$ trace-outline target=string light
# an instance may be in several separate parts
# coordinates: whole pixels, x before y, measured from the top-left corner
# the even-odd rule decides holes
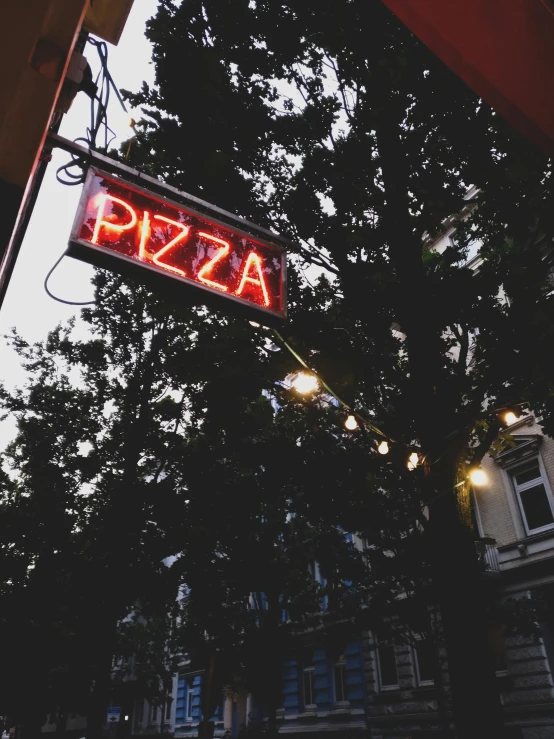
[[[307,394],[312,393],[318,390],[319,386],[318,379],[313,374],[309,374],[304,372],[299,372],[296,376],[292,383],[293,388],[300,394]]]
[[[409,470],[414,470],[417,466],[419,462],[419,456],[417,452],[412,452],[409,456],[407,464],[407,466]]]
[[[511,411],[510,411],[505,414],[504,419],[505,423],[509,426],[516,422],[518,420],[516,415]]]
[[[387,441],[381,441],[378,447],[378,452],[383,455],[386,455],[389,451],[389,446]]]
[[[357,429],[358,427],[358,423],[354,415],[349,415],[346,419],[344,424],[345,428],[352,431]]]
[[[488,480],[488,478],[484,470],[479,467],[471,469],[469,473],[469,478],[472,484],[476,486],[482,486],[486,484]]]

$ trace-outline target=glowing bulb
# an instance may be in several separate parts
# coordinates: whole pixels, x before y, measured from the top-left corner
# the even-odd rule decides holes
[[[256,328],[260,328],[261,326],[260,324],[254,321],[249,321],[249,323],[252,327]]]
[[[353,431],[354,430],[358,428],[358,423],[354,415],[349,415],[346,419],[344,424],[346,429]]]
[[[485,471],[481,468],[473,468],[469,473],[469,478],[472,484],[476,486],[481,486],[487,483],[488,479]]]
[[[409,470],[413,470],[417,467],[419,460],[419,456],[417,452],[414,452],[410,454],[408,459],[407,466]]]
[[[378,448],[378,452],[383,455],[386,455],[389,451],[389,446],[387,441],[383,441],[379,444]]]
[[[301,394],[308,394],[317,391],[319,384],[318,379],[313,375],[302,372],[297,375],[292,384],[292,385],[297,392]]]
[[[516,416],[513,412],[510,411],[505,414],[504,419],[507,426],[511,425],[517,421],[518,420]]]

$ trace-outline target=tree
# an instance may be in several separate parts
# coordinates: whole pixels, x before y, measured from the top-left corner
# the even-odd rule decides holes
[[[277,6],[267,0],[163,2],[148,27],[157,73],[156,86],[127,97],[145,113],[133,151],[134,164],[149,167],[171,184],[287,234],[303,245],[297,263],[323,265],[332,276],[325,310],[316,310],[317,301],[294,304],[286,335],[344,399],[371,414],[374,423],[407,449],[419,448],[423,459],[430,517],[426,530],[429,560],[447,642],[455,722],[459,737],[501,736],[501,713],[486,637],[485,614],[475,550],[461,510],[467,510],[466,459],[477,465],[498,434],[500,410],[527,402],[542,415],[545,431],[552,432],[552,386],[546,348],[552,335],[552,303],[548,278],[553,230],[551,164],[529,146],[422,46],[379,2],[290,0]],[[460,238],[441,254],[430,252],[426,242],[453,216]],[[483,262],[476,273],[463,266],[469,239],[483,239]],[[479,188],[477,209],[463,199],[469,183]],[[403,339],[391,332],[391,324],[400,328]]]
[[[30,376],[27,386],[10,394],[2,390],[3,409],[16,415],[19,432],[5,454],[12,475],[4,475],[1,513],[9,533],[2,542],[6,583],[2,598],[3,629],[11,650],[4,655],[9,665],[2,704],[27,735],[36,733],[48,713],[62,730],[69,712],[87,715],[89,736],[100,733],[109,699],[128,708],[136,696],[164,706],[178,655],[186,652],[206,672],[201,733],[208,736],[222,687],[239,678],[267,705],[272,729],[280,702],[281,658],[312,633],[332,644],[345,642],[345,628],[369,601],[378,620],[390,611],[395,595],[414,589],[407,566],[419,537],[412,524],[422,510],[407,469],[400,475],[372,450],[371,436],[352,437],[342,428],[343,412],[325,396],[305,402],[281,382],[297,363],[243,321],[189,309],[183,313],[138,286],[100,272],[95,276],[97,306],[82,313],[91,335],[86,341],[73,338],[73,324],[55,330],[45,343],[30,347],[15,334],[11,337]],[[366,559],[343,535],[370,516],[379,535],[370,559],[383,573],[376,579],[366,566]],[[383,549],[408,554],[399,572],[384,567]],[[329,296],[325,289],[318,294],[298,292],[298,300],[323,310]],[[382,504],[384,488],[394,488],[394,506]],[[310,573],[316,560],[326,581],[315,583]],[[402,480],[409,480],[410,499],[402,494]],[[34,661],[33,685],[29,683],[27,665]]]
[[[118,624],[156,588],[160,591],[159,608],[169,610],[178,585],[166,576],[163,560],[177,550],[176,531],[165,524],[169,520],[180,520],[186,509],[173,471],[187,411],[183,390],[189,379],[177,376],[176,367],[185,366],[195,324],[202,320],[194,311],[185,317],[166,313],[163,300],[152,298],[146,290],[99,272],[95,281],[97,306],[82,313],[91,337],[83,341],[72,339],[73,324],[53,331],[46,342],[30,347],[14,333],[12,340],[30,377],[26,387],[10,394],[2,389],[1,400],[4,410],[17,416],[18,434],[4,455],[13,473],[3,481],[1,516],[12,527],[2,543],[7,578],[1,609],[10,650],[9,688],[3,695],[7,711],[32,734],[38,730],[47,712],[79,711],[87,715],[89,737],[99,736],[103,728],[110,689],[113,656],[119,654]],[[32,685],[27,672],[34,663]]]
[[[210,717],[220,697],[219,687],[239,680],[266,709],[271,731],[276,729],[276,710],[281,704],[282,655],[297,653],[303,643],[317,639],[339,655],[359,629],[378,624],[382,637],[387,636],[383,622],[395,616],[392,631],[406,641],[416,632],[431,634],[428,601],[420,596],[428,575],[424,566],[421,531],[414,521],[424,518],[421,486],[404,466],[399,470],[376,452],[370,434],[353,435],[343,429],[344,413],[325,393],[305,401],[281,380],[299,367],[295,359],[244,323],[222,320],[206,323],[197,331],[198,366],[210,363],[211,374],[190,398],[190,422],[183,446],[181,478],[187,491],[187,517],[182,530],[183,547],[174,566],[185,589],[179,650],[192,658],[191,669],[204,669],[203,716]],[[345,539],[344,531],[358,531],[361,522],[373,545],[363,555]],[[318,293],[297,294],[298,301],[323,311],[329,296],[325,288]],[[315,561],[325,579],[318,585],[309,574]],[[399,618],[397,596],[402,596],[405,613]],[[255,340],[259,352],[253,355],[249,348]],[[204,721],[200,731],[208,731],[210,721]]]
[[[306,447],[312,436],[319,445],[342,446],[335,419],[325,419],[317,412],[318,429],[306,434],[307,420],[312,410],[281,398],[281,408],[276,414],[266,396],[247,400],[255,375],[231,359],[230,348],[222,338],[216,345],[221,355],[229,357],[227,369],[233,376],[232,402],[238,408],[229,410],[219,392],[228,393],[230,385],[221,377],[206,386],[203,393],[193,399],[193,406],[207,407],[200,427],[188,435],[183,457],[183,475],[188,495],[189,532],[183,537],[186,544],[175,565],[186,588],[183,613],[182,651],[205,670],[203,694],[209,692],[217,705],[221,691],[213,687],[232,683],[237,677],[267,710],[270,732],[276,729],[276,710],[281,706],[282,657],[295,651],[310,634],[325,634],[339,621],[351,618],[356,608],[366,601],[368,571],[361,553],[346,540],[333,506],[333,480],[328,479],[322,492],[327,498],[313,505],[314,490],[305,485]],[[319,562],[327,584],[313,580],[314,562]],[[210,718],[215,705],[202,713]],[[357,582],[353,590],[346,582]],[[198,460],[211,460],[208,466]]]
[[[332,611],[339,617],[362,595],[363,568],[359,553],[344,541],[333,506],[311,505],[311,498],[327,491],[329,479],[324,490],[308,490],[305,455],[314,442],[351,456],[337,432],[337,408],[331,407],[326,419],[309,405],[299,405],[277,383],[282,409],[276,416],[265,393],[292,363],[280,355],[276,362],[265,340],[243,322],[193,309],[182,311],[137,285],[99,272],[95,277],[96,306],[81,313],[91,335],[83,341],[73,337],[73,322],[52,332],[45,343],[30,346],[14,333],[11,338],[30,377],[26,386],[11,393],[1,390],[2,407],[16,416],[19,432],[4,456],[12,474],[2,476],[2,516],[9,534],[1,540],[5,580],[1,611],[9,665],[2,697],[3,707],[32,737],[50,713],[61,730],[70,711],[87,715],[89,737],[100,735],[111,696],[129,705],[134,693],[164,705],[179,646],[205,666],[207,675],[216,672],[205,694],[203,730],[206,734],[224,682],[242,670],[275,712],[278,704],[279,663],[290,636],[308,614],[317,614],[325,593],[309,579],[308,565],[318,558],[333,585]],[[175,627],[178,591],[187,587],[180,629]],[[358,594],[341,584],[344,579],[357,582]],[[320,426],[305,436],[310,418]],[[29,663],[34,663],[32,684],[28,676]],[[299,436],[305,437],[305,452],[298,445]],[[283,608],[292,616],[283,623]]]

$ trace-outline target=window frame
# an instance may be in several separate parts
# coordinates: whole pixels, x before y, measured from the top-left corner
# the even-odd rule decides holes
[[[135,728],[140,728],[144,723],[144,714],[145,702],[144,697],[135,703],[134,707],[133,724]]]
[[[527,536],[531,536],[540,533],[554,529],[554,498],[541,455],[537,455],[513,464],[506,468],[510,481],[511,487],[514,493],[525,532]],[[553,521],[540,527],[530,529],[528,523],[520,492],[524,492],[538,485],[542,483],[545,493],[552,515]],[[534,461],[538,462],[540,476],[530,481],[518,485],[515,478],[517,470]]]
[[[396,658],[396,647],[394,639],[381,641],[376,640],[375,646],[377,671],[380,692],[400,690],[400,683],[398,671],[398,664]],[[395,668],[397,681],[395,684],[385,685],[383,683],[380,649],[384,647],[392,647],[394,656]]]
[[[174,721],[176,726],[182,726],[190,723],[194,721],[193,712],[194,709],[193,702],[195,694],[194,689],[195,679],[202,673],[180,673],[177,677],[176,700],[175,717]],[[184,695],[180,696],[180,692],[184,687]]]
[[[302,668],[302,693],[303,705],[305,709],[314,709],[317,705],[315,701],[315,682],[314,678],[315,668],[313,665],[310,665]],[[313,702],[309,703],[306,700],[306,677],[309,673],[310,677],[310,688],[311,698]]]
[[[186,682],[187,688],[186,692],[185,701],[185,722],[189,722],[193,721],[193,702],[194,698],[193,685],[187,681]]]
[[[417,645],[412,646],[412,647],[413,660],[416,683],[418,687],[431,687],[435,685],[435,679],[421,679],[420,669],[419,658],[417,650]],[[425,641],[422,637],[418,636],[416,638],[416,642],[423,642]],[[433,646],[430,641],[431,649]]]
[[[333,687],[334,701],[336,705],[349,705],[347,679],[347,674],[346,669],[347,665],[347,661],[343,656],[333,664]],[[337,669],[341,670],[340,671],[342,691],[342,699],[338,699],[337,686]]]

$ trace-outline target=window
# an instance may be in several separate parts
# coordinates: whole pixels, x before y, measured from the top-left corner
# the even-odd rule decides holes
[[[158,713],[158,708],[155,704],[151,704],[150,711],[150,723],[157,723]]]
[[[194,698],[193,691],[189,685],[187,692],[186,711],[186,721],[192,721],[193,717],[193,696]]]
[[[536,458],[515,469],[510,470],[515,491],[518,499],[527,533],[537,532],[551,527],[554,523],[550,488],[542,471],[540,461]]]
[[[314,667],[308,667],[303,669],[303,690],[304,706],[306,707],[315,705],[314,680]]]
[[[346,661],[343,659],[334,665],[334,671],[333,675],[334,681],[334,688],[335,702],[339,703],[348,701],[347,694],[346,671]]]
[[[414,650],[414,659],[418,686],[434,684],[435,668],[435,648],[432,642],[426,639],[421,639],[416,642]]]
[[[165,716],[166,720],[170,720],[171,716],[171,709],[172,699],[169,695],[166,699],[166,714]]]
[[[144,708],[145,704],[144,700],[140,700],[140,701],[136,703],[135,707],[134,722],[136,728],[140,727],[144,721]]]
[[[395,648],[394,641],[380,643],[377,649],[377,656],[380,685],[382,690],[394,689],[399,687]]]
[[[496,622],[491,621],[488,626],[489,636],[489,641],[494,660],[495,671],[498,673],[507,673],[507,668],[506,649],[504,637],[500,624]]]
[[[179,725],[193,720],[194,696],[194,684],[195,680],[199,680],[199,677],[181,675],[178,680],[177,691],[177,698],[175,716],[175,724]]]

